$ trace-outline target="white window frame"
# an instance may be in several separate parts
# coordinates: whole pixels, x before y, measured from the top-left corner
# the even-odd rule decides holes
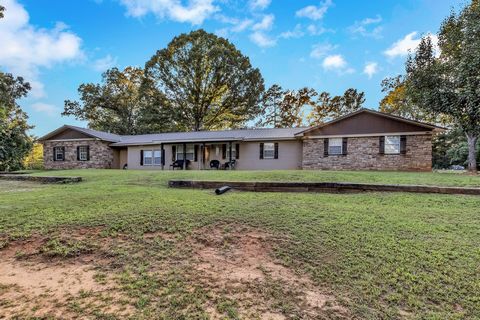
[[[329,138],[328,149],[328,155],[342,155],[343,153],[343,138]]]
[[[54,147],[55,153],[55,161],[65,161],[65,153],[63,147]],[[57,157],[60,155],[61,155],[61,158]]]
[[[79,146],[78,150],[79,154],[79,160],[82,161],[88,161],[88,151],[89,147],[87,146]]]
[[[186,147],[186,159],[190,161],[194,161],[195,157],[195,148],[194,144],[187,144]],[[183,144],[176,146],[176,155],[175,159],[178,160],[183,160]]]
[[[275,143],[271,142],[273,143],[264,143],[263,152],[263,158],[266,159],[274,159],[275,157]]]
[[[401,148],[401,137],[398,135],[394,135],[392,136],[385,136],[384,145],[384,153],[387,154],[400,154]]]
[[[157,149],[154,149],[150,150],[144,150],[143,153],[143,165],[146,166],[160,166],[162,163],[161,154],[161,150]],[[159,160],[157,164],[156,159],[160,159]],[[156,155],[159,155],[157,158]],[[147,156],[147,154],[149,155],[151,156]]]

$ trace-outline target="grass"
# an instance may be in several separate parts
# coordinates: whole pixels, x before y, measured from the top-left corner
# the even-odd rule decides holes
[[[127,304],[131,304],[136,318],[185,318],[208,319],[210,308],[227,319],[254,318],[254,314],[245,316],[245,302],[229,292],[221,292],[197,280],[199,274],[192,274],[190,260],[192,248],[184,241],[204,228],[216,225],[227,226],[224,232],[228,234],[230,226],[242,225],[260,229],[273,235],[273,255],[285,266],[298,273],[307,275],[319,288],[334,295],[353,317],[368,319],[401,318],[432,319],[476,319],[480,313],[480,197],[468,196],[391,193],[337,194],[311,194],[231,192],[217,197],[208,190],[167,189],[167,182],[170,178],[275,181],[332,181],[463,186],[480,187],[480,177],[446,173],[336,172],[314,171],[230,172],[167,172],[96,170],[73,170],[34,173],[42,175],[83,176],[84,182],[77,184],[55,185],[38,185],[16,182],[0,182],[0,247],[38,233],[49,237],[43,249],[48,256],[61,259],[101,250],[101,244],[59,237],[59,233],[74,229],[102,227],[103,231],[95,241],[111,241],[107,254],[114,258],[115,268],[100,271],[114,277],[127,296]],[[282,287],[273,281],[271,285],[255,289],[272,298],[269,307],[289,318],[308,317],[291,301],[282,296]],[[110,318],[102,310],[74,305],[73,311],[96,318]],[[146,239],[144,234],[161,233],[170,237]],[[127,235],[131,241],[119,242],[119,235]],[[152,266],[165,264],[165,269],[157,270]]]

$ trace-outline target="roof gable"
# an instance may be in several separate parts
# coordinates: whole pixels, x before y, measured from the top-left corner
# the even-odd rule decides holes
[[[52,140],[58,139],[59,140],[77,139],[88,138],[95,138],[106,141],[111,142],[117,142],[121,141],[121,136],[114,134],[109,133],[90,129],[67,125],[64,125],[40,138],[39,141]]]
[[[310,128],[298,134],[300,136],[313,136],[344,135],[386,134],[391,133],[424,132],[443,130],[443,128],[428,124],[372,110],[365,109],[360,110],[321,125]]]

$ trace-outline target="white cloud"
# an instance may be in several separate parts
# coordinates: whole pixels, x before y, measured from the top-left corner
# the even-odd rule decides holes
[[[253,32],[250,36],[251,41],[252,41],[259,46],[264,48],[276,46],[276,39],[270,37],[264,33],[260,31]]]
[[[350,74],[355,72],[355,70],[354,69],[349,67],[347,62],[343,56],[339,54],[334,54],[336,55],[330,55],[324,58],[322,65],[325,71],[336,71],[339,75],[346,74]]]
[[[249,19],[245,19],[240,21],[233,27],[230,29],[234,32],[241,32],[245,30],[250,27],[253,23],[253,20]]]
[[[40,102],[38,102],[31,105],[32,109],[37,112],[46,114],[50,116],[58,115],[60,112],[59,108],[53,105]]]
[[[381,32],[382,34],[383,28],[380,24],[382,22],[382,18],[379,14],[374,18],[367,18],[361,21],[357,21],[351,26],[347,29],[353,34],[360,34],[361,36],[368,37],[376,38],[378,39],[382,37]]]
[[[94,70],[99,71],[97,72],[102,72],[114,67],[117,63],[117,58],[112,57],[109,53],[108,55],[102,58],[98,59],[93,62],[93,66]]]
[[[319,6],[310,5],[301,9],[296,12],[296,16],[298,17],[302,17],[307,18],[314,20],[318,20],[322,19],[328,10],[332,5],[333,4],[332,0],[326,0],[323,2],[321,2]]]
[[[294,38],[298,38],[303,37],[305,33],[303,32],[302,27],[300,24],[297,24],[293,30],[291,30],[281,33],[279,37],[282,38],[287,39]]]
[[[326,43],[328,44],[318,44],[314,45],[312,50],[310,54],[310,57],[317,59],[320,59],[324,57],[330,52],[336,48],[337,47],[333,45]]]
[[[209,18],[211,15],[220,10],[220,8],[214,5],[212,0],[189,0],[188,4],[185,7],[180,0],[120,0],[120,3],[124,5],[127,9],[127,14],[134,17],[141,17],[151,13],[161,19],[167,18],[179,22],[188,22],[194,25],[199,25],[203,23],[205,19]]]
[[[273,15],[274,14],[264,15],[261,21],[253,25],[252,30],[256,31],[265,30],[270,30],[272,27],[274,22],[275,16]]]
[[[29,15],[25,8],[15,0],[3,0],[2,5],[6,7],[5,17],[0,23],[0,37],[1,41],[0,58],[0,63],[6,70],[24,78],[32,84],[32,94],[35,98],[44,96],[43,85],[39,79],[41,68],[49,68],[56,64],[68,61],[78,60],[83,58],[83,53],[81,49],[81,44],[82,40],[75,34],[69,30],[65,24],[61,23],[57,23],[53,29],[43,29],[37,28],[29,23]]]
[[[250,8],[253,10],[263,10],[267,8],[270,5],[271,1],[272,0],[250,0],[249,3]]]
[[[378,63],[374,62],[369,62],[365,64],[364,71],[363,71],[368,77],[370,80],[378,71]]]
[[[345,60],[342,55],[336,54],[338,55],[332,55],[325,57],[322,64],[323,68],[327,70],[340,69],[344,69],[347,65],[346,61]]]
[[[307,27],[307,31],[311,34],[309,35],[320,35],[330,30],[327,30],[326,28],[319,26],[313,25],[315,24],[311,24]]]
[[[391,47],[384,52],[384,54],[391,58],[406,56],[417,48],[421,41],[421,38],[416,36],[419,34],[415,31],[408,34],[403,38],[394,43]],[[435,35],[430,35],[435,48],[438,53],[438,37]]]

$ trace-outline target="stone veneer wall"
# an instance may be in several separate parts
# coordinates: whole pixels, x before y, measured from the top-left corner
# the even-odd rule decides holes
[[[44,151],[44,164],[46,169],[73,169],[96,168],[100,169],[107,168],[111,168],[114,160],[114,153],[113,149],[109,147],[109,143],[98,140],[77,140],[73,141],[43,141]],[[85,146],[89,145],[90,161],[77,161],[77,146]],[[65,161],[53,161],[53,147],[65,147]]]
[[[394,170],[417,171],[430,171],[432,167],[432,150],[431,135],[413,135],[407,137],[406,147],[407,151],[406,154],[398,155],[379,155],[379,137],[364,137],[348,138],[347,147],[348,155],[339,155],[324,157],[324,139],[307,139],[303,141],[303,169],[347,170]]]

